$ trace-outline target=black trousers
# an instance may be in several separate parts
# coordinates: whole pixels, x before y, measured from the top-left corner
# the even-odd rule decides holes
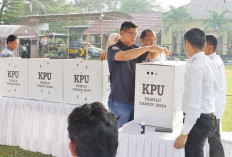
[[[220,121],[218,118],[217,123],[217,128],[214,134],[213,135],[208,137],[208,141],[210,148],[210,157],[225,157],[224,152],[224,150],[221,142],[220,131]]]
[[[211,114],[201,114],[200,119],[199,117],[196,123],[191,130],[188,136],[187,141],[185,145],[185,156],[188,157],[204,157],[204,147],[206,139],[214,135],[216,129],[217,121],[215,116]]]

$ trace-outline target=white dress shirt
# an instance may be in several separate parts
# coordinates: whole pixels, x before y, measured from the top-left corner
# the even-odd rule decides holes
[[[8,47],[6,48],[1,52],[0,57],[3,57],[1,58],[6,57],[14,57],[14,51],[13,51],[9,48]]]
[[[219,74],[218,77],[218,89],[216,98],[215,107],[215,112],[214,114],[216,115],[217,119],[221,119],[223,115],[225,107],[226,101],[226,80],[225,69],[224,64],[221,58],[215,53],[210,54],[209,57],[216,65],[218,69]]]
[[[185,84],[182,105],[182,109],[184,113],[186,113],[185,117],[185,121],[182,130],[182,134],[185,135],[189,134],[190,131],[202,113],[206,114],[215,112],[215,106],[216,92],[218,88],[217,79],[218,71],[215,64],[210,59],[208,56],[206,56],[204,52],[200,52],[195,54],[188,60],[185,75]]]

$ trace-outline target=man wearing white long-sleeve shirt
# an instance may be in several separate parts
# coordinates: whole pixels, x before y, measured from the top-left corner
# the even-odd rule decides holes
[[[185,114],[185,118],[183,127],[181,135],[176,139],[175,144],[175,148],[180,149],[185,147],[185,157],[204,157],[203,149],[206,139],[214,134],[216,127],[216,118],[213,113],[215,112],[215,106],[216,92],[218,88],[217,79],[218,71],[215,65],[208,56],[206,56],[203,50],[205,45],[205,33],[199,29],[195,28],[188,31],[184,36],[185,42],[184,48],[186,55],[189,59],[187,63],[186,71],[185,76],[185,86],[182,104],[182,109]]]
[[[16,35],[14,35],[12,34],[8,36],[7,41],[7,47],[1,52],[0,57],[4,58],[5,57],[14,57],[14,51],[17,49],[18,45],[18,39]]]
[[[217,44],[217,40],[215,36],[211,35],[206,35],[206,44],[204,50],[205,54],[215,63],[217,67],[219,72],[218,79],[218,87],[217,95],[215,103],[215,113],[217,120],[217,128],[214,135],[208,138],[208,140],[210,148],[210,157],[225,157],[223,147],[221,143],[220,134],[220,120],[222,117],[224,112],[226,101],[226,84],[225,69],[224,64],[221,58],[216,53]]]

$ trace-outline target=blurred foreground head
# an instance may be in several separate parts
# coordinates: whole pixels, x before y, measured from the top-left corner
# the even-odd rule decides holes
[[[115,157],[117,149],[118,143],[118,121],[114,114],[110,111],[105,108],[102,104],[98,102],[93,102],[95,103],[88,104],[75,108],[69,116],[68,119],[68,128],[69,136],[71,141],[70,144],[70,150],[73,156],[82,157]]]

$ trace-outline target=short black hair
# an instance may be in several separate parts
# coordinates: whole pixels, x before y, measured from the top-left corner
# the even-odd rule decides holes
[[[140,38],[144,39],[146,37],[146,33],[149,32],[154,32],[150,29],[146,29],[141,33]]]
[[[124,30],[125,31],[129,30],[131,28],[137,28],[138,26],[134,23],[131,21],[126,21],[122,23],[120,30],[120,32]]]
[[[108,110],[99,102],[95,102],[90,104],[85,104],[82,106],[75,108],[69,116],[68,119],[68,128],[70,140],[75,144],[75,151],[78,157],[115,157],[116,155],[118,143],[118,120],[112,112]]]
[[[16,35],[11,34],[11,36],[10,34],[7,38],[7,44],[10,42],[14,41],[18,39]]]
[[[206,43],[213,46],[214,51],[216,51],[217,45],[218,41],[217,43],[217,38],[213,35],[206,35]]]
[[[184,40],[188,40],[192,46],[198,49],[203,50],[205,43],[206,40],[204,31],[201,30],[197,28],[194,28],[186,32],[184,36]]]

